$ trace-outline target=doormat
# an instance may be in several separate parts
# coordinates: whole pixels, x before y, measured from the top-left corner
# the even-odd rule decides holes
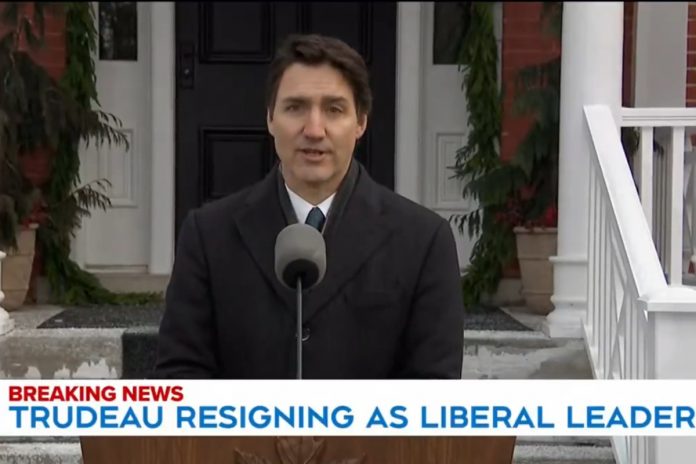
[[[486,305],[477,305],[466,309],[464,321],[465,330],[498,331],[532,331],[532,329],[521,323],[498,307]]]
[[[164,309],[164,305],[160,304],[138,306],[109,306],[69,307],[42,323],[38,328],[124,328],[148,326],[159,326]]]

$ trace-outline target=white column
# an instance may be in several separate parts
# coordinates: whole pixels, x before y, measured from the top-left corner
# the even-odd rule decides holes
[[[554,294],[552,298],[555,308],[545,321],[544,330],[550,337],[582,337],[581,322],[587,308],[587,284],[589,165],[590,140],[583,113],[583,106],[589,104],[604,104],[610,106],[618,128],[620,123],[622,79],[623,2],[564,2],[563,7],[563,23],[561,77],[559,153],[559,192],[558,245],[557,256],[551,258],[554,265]]]
[[[4,298],[4,294],[0,287],[0,335],[7,333],[14,328],[14,321],[10,317],[8,313],[3,309],[1,305]],[[2,261],[6,255],[3,251],[0,251],[0,283],[2,280]]]
[[[174,2],[153,2],[151,18],[152,64],[151,80],[152,96],[152,141],[150,257],[149,272],[153,274],[170,274],[172,266],[174,253],[175,201],[175,55],[175,23]]]

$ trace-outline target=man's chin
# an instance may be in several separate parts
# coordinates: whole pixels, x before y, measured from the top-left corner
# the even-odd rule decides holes
[[[327,183],[330,181],[331,177],[326,175],[310,175],[306,176],[301,176],[299,179],[305,184],[310,186],[317,187]]]
[[[324,167],[317,167],[305,166],[297,171],[297,178],[303,182],[312,185],[325,183],[329,181],[332,177],[333,173],[331,170]]]

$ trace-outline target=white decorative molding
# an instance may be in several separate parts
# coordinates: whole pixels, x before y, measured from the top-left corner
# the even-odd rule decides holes
[[[128,142],[128,149],[123,145],[105,145],[100,148],[98,159],[98,177],[101,179],[106,179],[112,184],[106,190],[111,202],[112,208],[134,208],[138,206],[137,197],[137,178],[135,158],[139,154],[134,154],[135,150],[135,139],[134,129],[121,129]]]
[[[696,126],[696,108],[674,108],[670,107],[660,108],[637,108],[623,107],[621,110],[621,126],[626,127],[677,127],[681,126],[690,127]]]
[[[0,286],[0,335],[6,334],[11,331],[14,327],[14,321],[10,317],[8,313],[3,309],[1,305],[4,298],[4,294]],[[2,261],[6,255],[3,251],[0,251],[0,284],[2,281]]]
[[[435,174],[436,176],[436,194],[434,208],[439,210],[443,209],[466,210],[470,210],[470,203],[462,198],[462,189],[464,184],[462,180],[453,178],[454,172],[451,168],[455,165],[457,150],[466,143],[465,134],[461,133],[437,133],[435,142],[436,158]]]

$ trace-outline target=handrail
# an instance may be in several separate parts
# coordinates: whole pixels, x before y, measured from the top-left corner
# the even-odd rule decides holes
[[[625,156],[616,156],[617,153],[623,153],[623,148],[610,109],[602,105],[586,105],[584,109],[598,165],[605,180],[611,207],[617,219],[618,231],[636,288],[640,296],[651,294],[667,288],[667,284],[638,194]]]

